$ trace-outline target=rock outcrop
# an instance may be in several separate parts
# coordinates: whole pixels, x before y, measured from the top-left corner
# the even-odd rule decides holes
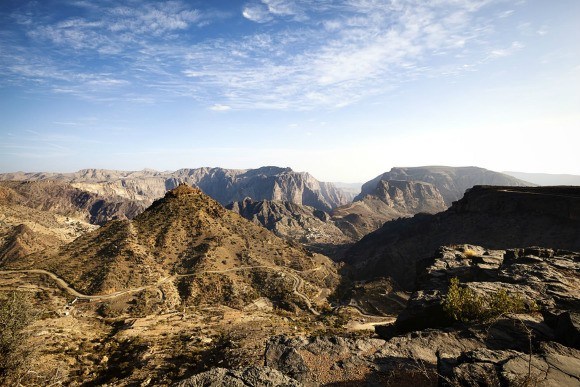
[[[175,384],[176,387],[217,387],[221,386],[242,387],[252,386],[259,387],[298,387],[303,385],[299,382],[286,376],[279,371],[265,367],[249,367],[238,370],[231,370],[223,368],[215,368],[205,372],[201,373]]]
[[[441,248],[417,281],[418,289],[413,295],[393,326],[377,327],[377,333],[386,340],[411,331],[424,331],[428,329],[450,329],[481,341],[481,347],[452,355],[443,347],[438,354],[438,372],[445,383],[464,385],[520,385],[525,382],[536,385],[553,385],[572,386],[580,384],[580,344],[579,338],[580,280],[577,275],[580,270],[580,254],[537,247],[507,250],[490,250],[477,246],[466,245]],[[510,298],[517,299],[525,307],[521,310],[501,310],[502,304],[477,302],[481,319],[463,320],[462,324],[457,325],[448,308],[457,308],[454,312],[459,312],[459,306],[452,305],[445,308],[445,302],[452,277],[457,278],[465,289],[478,297],[493,299],[493,295],[500,294],[504,303]],[[495,316],[488,313],[495,312]]]
[[[421,261],[429,258],[438,247],[443,245],[468,243],[476,245],[485,245],[491,249],[502,249],[524,246],[538,245],[574,251],[580,250],[580,189],[572,187],[490,187],[478,186],[468,191],[465,196],[445,212],[432,215],[419,214],[407,219],[401,219],[385,223],[383,227],[365,237],[354,245],[345,255],[345,261],[352,266],[353,277],[363,279],[382,276],[390,277],[403,288],[411,290],[415,288],[415,277],[422,267]]]
[[[197,186],[205,193],[224,205],[250,197],[254,200],[271,200],[284,201],[311,206],[324,211],[329,211],[333,208],[348,202],[349,197],[330,183],[320,182],[306,172],[294,172],[290,168],[270,167],[239,170],[235,169],[213,168],[181,169],[174,172],[160,172],[151,170],[135,171],[116,171],[93,169],[82,170],[75,173],[61,174],[37,173],[12,173],[0,175],[0,180],[18,180],[37,181],[52,180],[69,183],[78,188],[108,197],[119,196],[134,201],[143,202],[146,206],[164,195],[166,191],[175,188],[181,183]]]
[[[276,336],[271,338],[266,345],[265,364],[305,384],[318,385],[368,385],[465,386],[577,386],[580,382],[580,351],[577,344],[580,294],[580,281],[577,274],[580,269],[580,253],[575,253],[535,247],[502,251],[469,245],[441,247],[417,282],[419,287],[393,326],[376,326],[380,338],[350,337],[327,335],[311,337]],[[442,307],[451,278],[459,278],[462,287],[471,289],[482,297],[489,297],[503,289],[506,298],[518,298],[527,306],[521,310],[508,310],[494,316],[458,322]],[[487,307],[502,307],[494,304],[480,304],[482,316]]]

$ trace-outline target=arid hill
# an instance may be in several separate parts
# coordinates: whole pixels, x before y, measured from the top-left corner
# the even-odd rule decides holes
[[[350,201],[351,196],[336,188],[333,184],[320,182],[306,172],[295,172],[288,168],[273,167],[269,166],[256,169],[235,169],[213,168],[182,169],[172,172],[160,172],[151,170],[135,171],[117,171],[94,169],[87,169],[72,173],[59,174],[49,173],[10,173],[0,175],[0,180],[53,180],[70,183],[75,187],[107,197],[118,196],[149,205],[155,200],[163,196],[168,189],[172,189],[182,182],[198,187],[205,193],[224,205],[250,197],[254,200],[273,200],[284,201],[311,206],[326,211]]]
[[[294,247],[267,230],[248,221],[226,209],[198,189],[180,185],[152,204],[145,212],[130,221],[112,221],[95,231],[82,236],[53,254],[35,254],[5,266],[10,268],[47,270],[62,278],[78,291],[87,294],[108,294],[137,288],[162,289],[162,300],[170,307],[181,304],[218,304],[242,307],[261,297],[283,308],[308,310],[325,301],[324,294],[329,294],[337,284],[338,278],[334,264],[325,256],[309,253],[299,246]]]
[[[420,214],[408,219],[401,219],[385,223],[383,227],[365,237],[351,248],[345,255],[345,261],[352,266],[352,273],[358,279],[385,276],[392,277],[402,288],[413,289],[417,263],[430,256],[431,252],[443,245],[468,243],[487,246],[494,249],[504,249],[519,246],[549,246],[553,248],[580,251],[580,189],[576,187],[495,187],[477,186],[467,192],[464,197],[443,213],[432,215]]]

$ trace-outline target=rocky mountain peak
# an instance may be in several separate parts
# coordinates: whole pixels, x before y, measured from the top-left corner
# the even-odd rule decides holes
[[[167,192],[165,196],[167,198],[173,198],[171,197],[177,198],[187,196],[198,196],[202,195],[202,191],[200,189],[196,188],[193,187],[185,183],[180,183],[177,187],[171,190],[167,191]]]
[[[165,196],[161,199],[155,201],[140,217],[141,218],[150,216],[151,212],[159,213],[170,218],[177,218],[190,216],[200,212],[204,212],[212,217],[221,217],[226,210],[222,205],[201,191],[201,189],[191,186],[186,183],[180,183],[177,187],[166,192]]]

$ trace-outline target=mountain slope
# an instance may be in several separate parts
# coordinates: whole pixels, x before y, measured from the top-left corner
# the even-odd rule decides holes
[[[17,204],[38,210],[50,212],[79,219],[94,224],[103,224],[110,219],[123,219],[132,218],[143,211],[145,207],[141,204],[115,195],[103,196],[73,187],[71,184],[55,181],[0,181],[0,203],[7,205]]]
[[[447,209],[440,193],[432,184],[421,182],[397,180],[378,180],[372,192],[367,184],[366,194],[357,196],[353,203],[333,209],[332,218],[343,232],[353,238],[358,239],[382,226],[385,222],[402,217],[409,217],[417,213],[436,213]]]
[[[381,228],[365,237],[351,248],[345,256],[345,261],[352,266],[352,273],[356,278],[391,277],[403,288],[413,289],[416,270],[416,264],[440,246],[444,245],[468,243],[478,245],[486,244],[489,248],[502,249],[525,245],[550,246],[557,249],[580,250],[580,189],[569,187],[486,187],[478,186],[468,191],[463,198],[446,211],[433,215],[420,214],[412,218],[388,222]]]
[[[311,207],[283,201],[254,201],[248,198],[247,199],[229,204],[227,208],[239,214],[245,218],[272,231],[278,236],[301,243],[315,251],[319,251],[327,255],[332,254],[337,246],[354,242],[354,240],[343,233],[335,224],[328,213]]]
[[[172,303],[205,304],[219,304],[241,307],[260,297],[267,297],[276,305],[289,309],[308,310],[318,303],[324,303],[324,294],[329,294],[338,282],[335,266],[326,256],[307,253],[303,248],[293,247],[262,227],[256,225],[229,211],[197,189],[179,184],[132,221],[112,221],[94,232],[86,234],[60,249],[57,254],[36,254],[9,267],[43,269],[53,272],[67,281],[78,291],[90,294],[105,294],[137,288],[159,289]]]
[[[362,185],[361,193],[355,200],[361,199],[368,194],[372,194],[375,189],[378,182],[382,180],[395,180],[418,181],[433,184],[441,194],[447,206],[451,205],[453,201],[459,200],[463,195],[466,190],[476,185],[519,186],[527,186],[534,185],[529,183],[504,174],[476,167],[423,166],[425,167],[396,167],[380,175],[366,183]]]
[[[132,200],[141,201],[148,205],[165,194],[166,190],[174,188],[181,182],[196,186],[223,205],[249,197],[255,200],[279,200],[311,206],[325,211],[348,202],[350,197],[330,183],[319,182],[306,172],[294,172],[289,168],[264,167],[256,169],[235,169],[213,168],[181,169],[174,172],[161,172],[149,170],[127,172],[93,169],[82,170],[75,173],[61,174],[33,173],[12,173],[0,175],[0,180],[55,180],[69,183],[78,188],[105,196],[119,196]]]
[[[13,204],[7,205],[0,202],[0,264],[15,261],[17,262],[27,255],[41,251],[51,251],[63,245],[72,241],[79,236],[97,227],[87,223],[49,212],[34,209],[24,206]]]

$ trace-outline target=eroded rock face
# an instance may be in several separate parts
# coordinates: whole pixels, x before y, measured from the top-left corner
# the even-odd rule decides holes
[[[472,189],[459,201],[446,211],[434,215],[418,214],[412,218],[395,220],[387,223],[355,244],[345,255],[344,261],[353,267],[353,275],[358,279],[369,279],[375,277],[391,277],[403,288],[410,290],[415,288],[417,275],[424,266],[421,261],[428,260],[439,246],[468,243],[475,245],[483,245],[490,249],[507,249],[519,246],[550,246],[555,249],[563,249],[580,252],[580,187],[478,187]]]
[[[428,213],[432,214],[444,211],[447,207],[440,193],[432,184],[421,182],[398,180],[379,180],[373,190],[367,190],[365,194],[357,196],[353,203],[336,208],[332,213],[332,218],[340,229],[346,234],[357,239],[379,228],[387,221],[403,217],[410,217],[418,213]]]
[[[272,231],[278,236],[298,242],[307,246],[313,250],[331,256],[334,250],[341,245],[353,243],[354,239],[344,234],[335,224],[328,213],[312,207],[289,202],[264,200],[257,201],[247,198],[242,201],[232,203],[225,207],[247,219]]]
[[[320,182],[306,172],[294,172],[289,168],[263,167],[256,169],[239,170],[219,168],[182,169],[172,172],[160,172],[151,170],[135,171],[115,171],[95,169],[89,169],[67,174],[27,173],[6,174],[0,175],[0,180],[52,180],[70,183],[81,189],[108,197],[117,196],[150,205],[154,200],[164,196],[165,192],[174,188],[183,183],[196,186],[223,205],[249,197],[255,200],[278,200],[311,206],[324,211],[329,211],[333,208],[348,202],[350,197],[330,183]]]
[[[231,370],[223,368],[215,368],[205,372],[201,373],[175,384],[178,387],[219,387],[223,386],[242,387],[252,386],[261,387],[275,387],[279,386],[286,387],[299,387],[304,385],[286,376],[279,371],[266,367],[249,367],[238,370]]]
[[[407,168],[396,167],[385,173],[366,183],[362,186],[361,193],[355,200],[364,196],[372,193],[379,181],[400,180],[422,182],[432,184],[442,196],[447,207],[451,206],[452,202],[459,200],[464,195],[465,191],[477,185],[516,186],[533,186],[533,184],[523,181],[508,175],[476,167],[424,166],[426,167],[405,167]]]

